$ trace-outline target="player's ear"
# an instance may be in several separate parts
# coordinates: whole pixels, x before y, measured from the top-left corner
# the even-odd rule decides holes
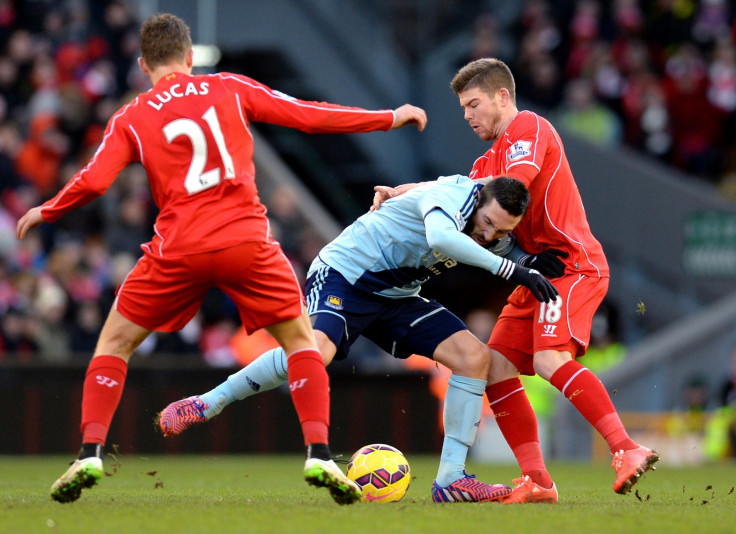
[[[477,193],[476,191],[476,198],[473,209],[471,215],[471,217],[473,217],[477,210],[480,202],[481,196],[481,194],[479,190]]]
[[[501,105],[505,106],[506,105],[511,102],[509,90],[503,87],[498,90],[498,94],[501,100]]]
[[[194,51],[191,47],[187,52],[185,58],[186,66],[191,69],[193,66],[193,57]]]
[[[146,75],[150,75],[150,71],[148,67],[142,57],[138,57],[138,63],[139,67],[144,74]]]

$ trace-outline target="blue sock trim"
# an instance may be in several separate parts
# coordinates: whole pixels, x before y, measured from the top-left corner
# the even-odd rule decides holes
[[[483,396],[487,384],[487,380],[478,379],[452,374],[449,380],[449,384],[459,388],[466,392]]]

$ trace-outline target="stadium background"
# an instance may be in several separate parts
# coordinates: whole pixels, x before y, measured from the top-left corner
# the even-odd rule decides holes
[[[471,58],[491,55],[507,60],[517,77],[520,105],[550,117],[562,133],[594,233],[602,241],[612,266],[611,290],[595,329],[595,350],[582,362],[597,369],[635,432],[647,433],[687,463],[729,453],[709,450],[713,424],[723,433],[733,412],[726,395],[736,376],[736,266],[735,151],[736,65],[734,13],[729,1],[543,1],[381,0],[369,3],[342,0],[56,1],[0,1],[0,388],[1,454],[64,452],[76,449],[81,377],[116,285],[149,237],[154,210],[141,168],[129,167],[106,196],[20,244],[14,240],[15,220],[25,209],[55,192],[94,152],[109,115],[148,83],[137,71],[137,29],[141,19],[158,11],[171,11],[187,20],[196,43],[215,55],[212,64],[199,66],[198,71],[225,70],[247,74],[293,96],[372,108],[396,107],[408,101],[427,109],[428,130],[342,136],[317,136],[256,124],[259,187],[278,236],[302,277],[317,249],[369,206],[375,183],[397,184],[467,171],[486,147],[465,124],[448,82],[458,67]],[[159,439],[150,424],[156,411],[170,401],[213,386],[270,340],[243,336],[230,303],[214,292],[195,321],[179,334],[151,336],[132,363],[130,378],[110,439],[134,451],[295,451],[301,446],[287,392],[277,390],[233,408],[211,423],[175,441]],[[404,366],[364,342],[346,363],[332,366],[333,436],[337,449],[352,450],[367,441],[386,441],[406,450],[439,451],[435,368]],[[424,295],[437,297],[484,336],[510,288],[469,267],[428,285]],[[531,381],[549,455],[561,458],[595,458],[601,451],[581,417]],[[487,419],[474,454],[493,460],[509,457]]]

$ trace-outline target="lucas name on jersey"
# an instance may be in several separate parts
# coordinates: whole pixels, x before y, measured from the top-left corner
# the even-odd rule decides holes
[[[186,84],[186,87],[182,88],[182,85],[178,83],[172,85],[166,90],[159,92],[153,94],[151,99],[147,100],[147,103],[157,111],[161,110],[164,104],[170,101],[174,98],[180,98],[191,95],[198,95],[203,96],[208,94],[209,90],[209,83],[205,81],[200,82],[198,87],[193,81]],[[153,100],[154,99],[158,100],[158,103]]]

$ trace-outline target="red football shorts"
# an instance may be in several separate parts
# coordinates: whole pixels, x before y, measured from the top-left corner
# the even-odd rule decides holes
[[[571,275],[551,280],[560,293],[556,302],[546,303],[539,302],[526,287],[518,286],[509,297],[492,331],[488,346],[502,354],[513,363],[522,374],[534,375],[532,355],[538,351],[547,350],[569,351],[575,359],[585,353],[589,342],[593,316],[607,293],[609,284],[609,278],[594,278],[581,275]]]
[[[250,242],[216,251],[169,258],[164,258],[145,253],[128,275],[118,292],[115,308],[126,318],[147,329],[169,332],[180,330],[191,320],[199,309],[208,290],[218,288],[233,301],[239,312],[243,325],[248,332],[298,317],[302,312],[303,295],[296,274],[278,243],[272,242]]]

